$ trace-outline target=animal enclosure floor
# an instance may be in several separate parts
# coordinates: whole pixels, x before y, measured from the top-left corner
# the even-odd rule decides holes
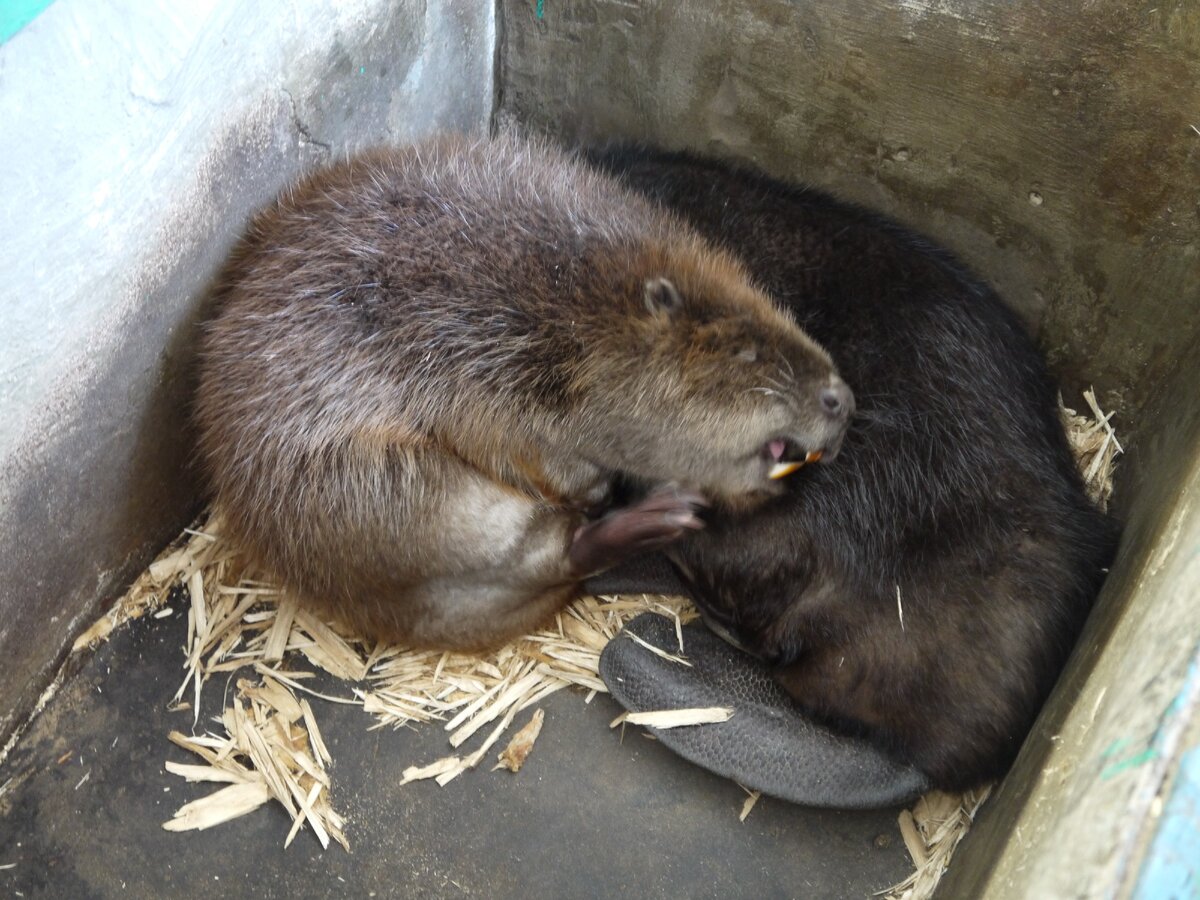
[[[0,895],[11,897],[520,897],[866,897],[904,878],[912,868],[897,826],[897,810],[846,812],[805,809],[763,797],[742,824],[737,819],[746,796],[738,786],[688,764],[634,729],[608,729],[620,708],[604,694],[585,705],[582,694],[567,689],[547,698],[545,724],[535,749],[519,773],[470,771],[443,788],[430,781],[399,785],[405,767],[445,755],[446,736],[439,723],[372,731],[361,710],[314,700],[331,756],[336,808],[346,816],[350,853],[335,844],[324,852],[307,827],[287,850],[281,844],[291,822],[276,803],[208,831],[171,833],[161,827],[182,803],[210,794],[217,784],[190,784],[164,771],[165,760],[195,764],[196,758],[166,740],[170,730],[192,733],[192,711],[166,711],[182,673],[178,614],[158,620],[148,616],[123,626],[80,664],[0,766]],[[218,712],[223,685],[212,683],[205,714]]]

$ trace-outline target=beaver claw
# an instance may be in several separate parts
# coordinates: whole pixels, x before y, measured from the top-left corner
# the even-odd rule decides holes
[[[611,510],[599,519],[581,526],[576,532],[568,552],[569,558],[576,571],[589,574],[601,571],[631,556],[665,546],[683,536],[687,531],[700,529],[704,525],[695,512],[708,505],[706,499],[697,493],[678,489],[665,489],[653,493],[635,504]]]
[[[684,653],[692,668],[656,656],[632,640],[616,637],[601,654],[599,673],[616,700],[631,711],[722,706],[734,708],[733,718],[721,723],[662,730],[651,728],[658,740],[679,755],[719,775],[736,780],[748,788],[807,806],[852,809],[878,808],[904,804],[929,788],[927,777],[911,767],[900,765],[863,739],[839,735],[807,718],[771,677],[765,665],[720,640],[697,621],[683,626]],[[671,654],[679,654],[674,622],[662,616],[648,612],[627,623],[625,630]]]

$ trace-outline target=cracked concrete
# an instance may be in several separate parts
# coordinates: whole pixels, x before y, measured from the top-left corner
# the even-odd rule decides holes
[[[313,137],[308,127],[300,120],[295,99],[290,90],[285,87],[281,89],[287,98],[290,107],[293,127],[297,130],[300,146],[311,145],[321,148],[327,156],[332,152],[332,144],[328,142],[319,140]]]

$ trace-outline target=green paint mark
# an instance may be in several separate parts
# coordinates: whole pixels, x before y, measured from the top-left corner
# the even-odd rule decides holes
[[[1101,754],[1101,759],[1106,759],[1114,755],[1132,743],[1132,738],[1128,737],[1123,737],[1113,741]]]
[[[1141,765],[1157,757],[1157,751],[1153,748],[1149,748],[1134,756],[1113,764],[1104,769],[1100,776],[1102,780],[1107,780],[1123,772]]]
[[[1197,897],[1200,893],[1200,746],[1183,755],[1166,807],[1139,877],[1135,898],[1139,900]]]
[[[359,70],[359,74],[362,75],[366,74],[365,73],[365,66],[361,66]]]
[[[545,0],[537,0],[536,9],[536,15],[538,19],[544,19],[544,4]]]
[[[1185,706],[1185,696],[1184,691],[1180,691],[1175,697],[1165,712],[1164,717],[1174,716],[1182,712]]]
[[[54,1],[52,0],[0,0],[0,44],[5,43]]]

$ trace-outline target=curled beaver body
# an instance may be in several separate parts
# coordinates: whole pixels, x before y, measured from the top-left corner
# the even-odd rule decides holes
[[[993,291],[969,274],[950,254],[891,221],[806,189],[719,161],[626,146],[595,153],[592,160],[744,261],[754,279],[826,349],[857,397],[858,408],[836,466],[807,468],[790,477],[786,494],[751,512],[714,508],[706,528],[669,548],[669,556],[713,629],[768,663],[782,685],[805,710],[841,731],[864,736],[946,789],[963,789],[1003,774],[1015,756],[1076,640],[1115,547],[1118,528],[1086,499],[1058,417],[1055,386],[1022,324]]]
[[[505,136],[492,140],[441,138],[408,148],[375,150],[302,179],[255,219],[229,267],[204,344],[196,412],[202,461],[228,529],[249,554],[306,601],[369,637],[447,648],[479,648],[535,627],[576,591],[580,579],[638,550],[662,545],[701,525],[695,512],[711,498],[750,506],[782,491],[769,476],[781,462],[816,451],[835,456],[854,400],[825,353],[750,283],[742,266],[665,212],[546,144]],[[632,505],[607,510],[616,480],[640,486]]]

